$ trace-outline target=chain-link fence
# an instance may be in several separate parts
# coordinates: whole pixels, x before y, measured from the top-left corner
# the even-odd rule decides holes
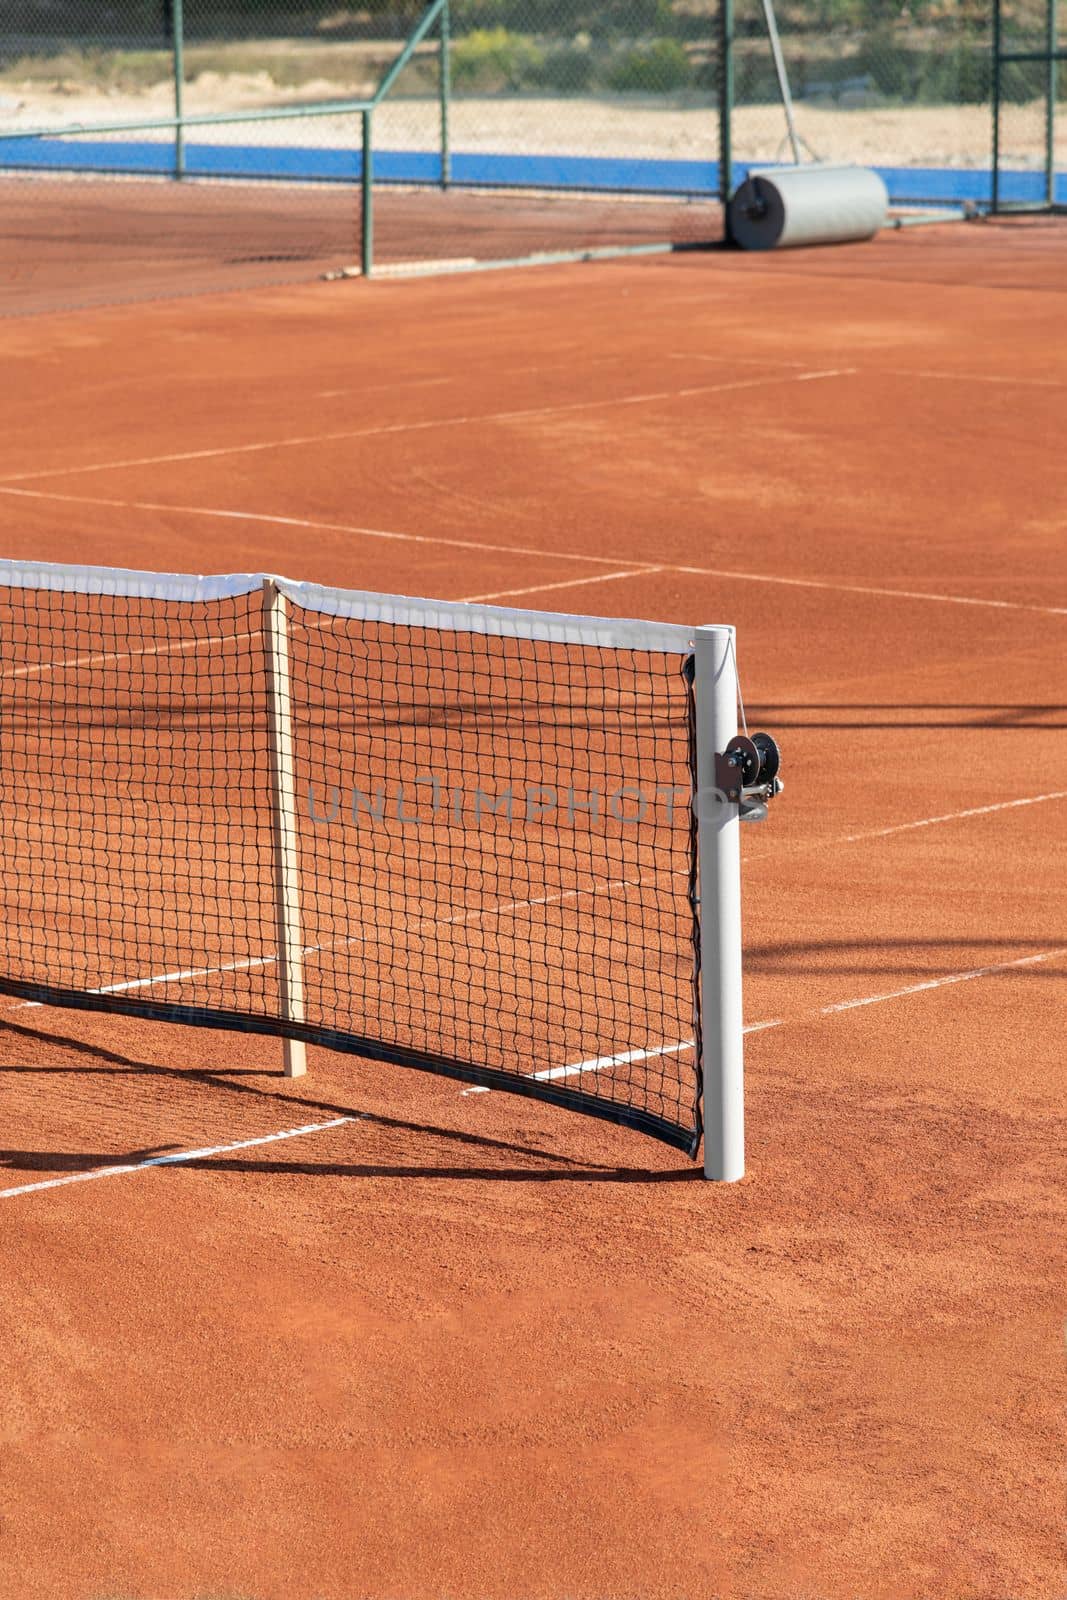
[[[399,48],[396,38],[336,41],[326,26],[332,7],[289,0],[283,5],[177,0],[0,0],[0,168],[6,224],[0,243],[0,309],[26,310],[313,277],[359,257],[360,112],[348,108],[329,118],[314,115],[324,101],[343,105],[372,91],[384,61]]]
[[[1055,0],[1001,0],[997,13],[993,98],[996,183],[994,198],[998,207],[1067,204],[1067,58],[1067,6],[1058,6]]]
[[[913,0],[905,7],[896,0],[788,0],[776,9],[794,101],[797,130],[807,157],[877,167],[883,174],[894,202],[937,203],[990,199],[991,130],[990,119],[992,12],[987,0]],[[735,78],[734,155],[745,163],[788,159],[784,124],[759,0],[738,0]]]
[[[19,302],[51,303],[77,255],[77,303],[161,291],[168,279],[182,289],[310,276],[366,265],[370,247],[380,267],[503,259],[706,240],[717,234],[717,16],[714,0],[453,0],[452,6],[412,4],[356,10],[318,0],[96,0],[0,0],[0,164],[10,225],[5,247]],[[379,101],[373,115],[373,182],[363,187],[364,106]],[[420,26],[423,31],[394,76],[398,55]]]
[[[902,7],[897,0],[781,0],[776,9],[795,107],[796,124],[807,156],[877,167],[882,173],[895,204],[992,206],[996,197],[995,170],[999,164],[1002,194],[1034,204],[1047,197],[1046,171],[1067,172],[1067,122],[1056,123],[1055,108],[1067,92],[1062,63],[1006,62],[1000,67],[1000,148],[995,151],[998,31],[1002,48],[1044,50],[1052,37],[1063,43],[1063,25],[1056,28],[1056,0],[914,0]],[[785,128],[760,0],[738,0],[734,68],[736,103],[732,121],[734,158],[744,164],[789,159]]]
[[[17,310],[62,299],[64,282],[76,302],[359,270],[373,260],[376,270],[704,242],[721,236],[721,146],[731,136],[734,183],[746,166],[790,157],[762,1],[758,0],[518,0],[395,0],[356,8],[334,0],[0,0],[0,175],[7,226],[0,247],[0,298]],[[877,166],[897,203],[988,204],[1062,198],[1067,120],[1054,114],[1067,89],[1056,0],[867,0],[778,0],[777,13],[801,138],[810,156]],[[366,135],[374,171],[363,169]]]
[[[406,230],[396,225],[404,209],[399,196],[376,200],[382,264],[446,258],[460,262],[704,241],[718,237],[722,221],[714,201],[718,179],[718,53],[716,0],[688,0],[684,6],[655,0],[454,0],[442,20],[447,35],[446,166],[438,194],[422,196],[426,225]],[[376,171],[401,183],[442,173],[435,161],[441,131],[441,51],[413,61],[375,116]]]

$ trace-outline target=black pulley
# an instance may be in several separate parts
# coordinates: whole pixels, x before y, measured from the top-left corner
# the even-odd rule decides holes
[[[758,732],[752,735],[751,742],[757,751],[759,760],[758,779],[759,783],[768,783],[777,776],[781,763],[780,749],[773,737],[763,732]]]
[[[739,734],[731,738],[726,747],[725,755],[737,771],[742,786],[751,786],[757,782],[761,761],[760,751],[753,740],[744,735]]]

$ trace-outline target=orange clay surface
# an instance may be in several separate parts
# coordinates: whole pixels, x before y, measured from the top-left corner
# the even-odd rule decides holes
[[[5,1600],[328,1600],[486,1597],[495,1600],[1062,1600],[1062,1197],[1058,1188],[1067,975],[1067,451],[1067,226],[1044,223],[910,231],[867,245],[746,260],[723,253],[411,282],[326,284],[2,324],[0,548],[8,556],[201,571],[263,569],[344,585],[737,626],[749,718],[781,735],[787,788],[766,826],[744,831],[746,1020],[778,1023],[747,1038],[749,1176],[726,1187],[642,1136],[499,1094],[312,1049],[307,1079],[283,1081],[275,1042],[1,1004],[0,1596]],[[327,1131],[53,1189],[7,1190],[167,1152],[195,1151],[343,1118]]]

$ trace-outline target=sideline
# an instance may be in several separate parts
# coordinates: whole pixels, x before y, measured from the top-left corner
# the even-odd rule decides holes
[[[1067,946],[1049,951],[938,977],[895,990],[837,1002],[800,1013],[792,1017],[767,1020],[745,1025],[742,1031],[746,1034],[765,1031],[822,1016],[829,1016],[1019,968],[1040,964],[1067,956]],[[695,1041],[691,1040],[587,1060],[526,1075],[537,1080],[572,1076],[598,1071],[631,1061],[652,1059],[694,1048]],[[461,1091],[462,1095],[492,1092],[486,1088],[475,1086]]]
[[[154,1157],[135,1163],[112,1166],[22,1185],[0,1191],[0,1199],[10,1198],[33,1192],[143,1171],[153,1167],[180,1164],[209,1158],[235,1151],[329,1130],[359,1120],[354,1116],[347,1116],[320,1124],[311,1124],[229,1144],[186,1151]]]

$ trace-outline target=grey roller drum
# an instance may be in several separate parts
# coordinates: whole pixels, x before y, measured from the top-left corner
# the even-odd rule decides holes
[[[730,200],[729,211],[732,240],[746,250],[759,250],[870,239],[887,222],[888,192],[878,173],[861,167],[815,164],[804,166],[752,169]]]

